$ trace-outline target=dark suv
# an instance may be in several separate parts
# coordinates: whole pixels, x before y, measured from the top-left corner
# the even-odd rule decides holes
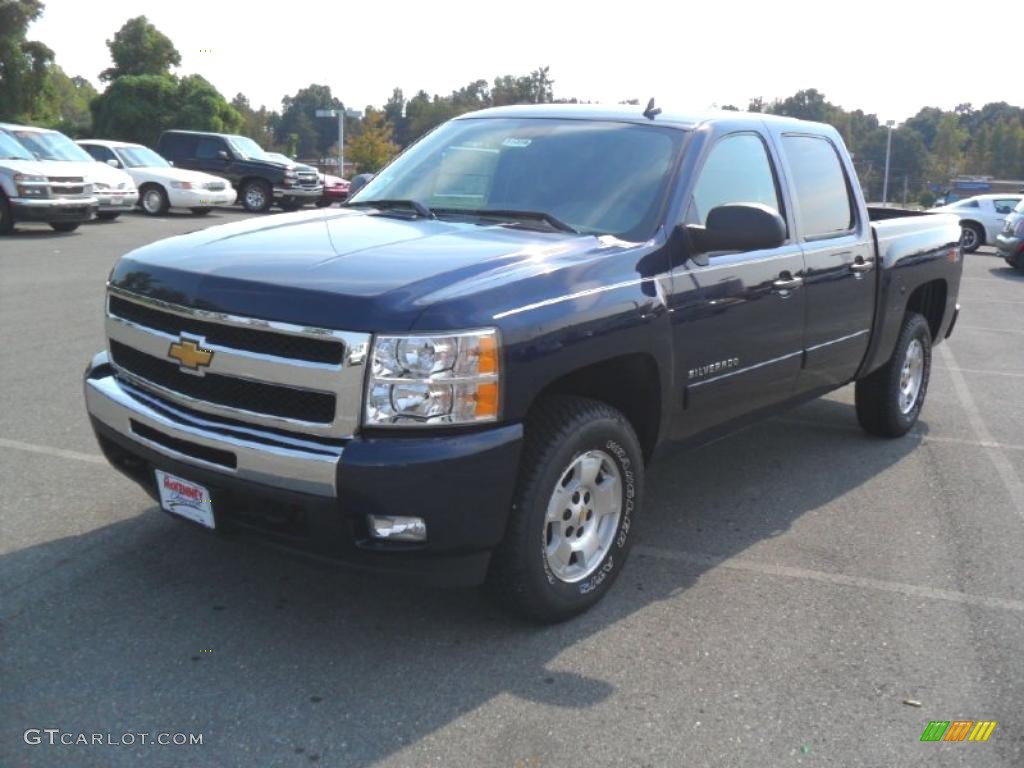
[[[323,187],[315,170],[293,164],[287,164],[272,158],[253,140],[244,136],[192,131],[171,130],[162,133],[157,148],[159,153],[177,167],[206,172],[228,178],[238,192],[238,199],[249,212],[264,212],[274,203],[287,211],[296,210],[306,203],[316,202],[322,195]]]

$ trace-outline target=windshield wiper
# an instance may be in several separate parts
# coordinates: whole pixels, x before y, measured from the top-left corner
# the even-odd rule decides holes
[[[504,219],[516,222],[542,222],[552,229],[563,232],[575,234],[580,234],[579,230],[551,214],[539,211],[504,209],[474,209],[452,208],[435,208],[436,213],[469,215],[484,218]]]
[[[347,207],[372,207],[386,210],[390,210],[403,208],[410,209],[421,217],[433,219],[436,217],[431,209],[419,201],[414,199],[384,199],[378,200],[357,201],[346,203]]]

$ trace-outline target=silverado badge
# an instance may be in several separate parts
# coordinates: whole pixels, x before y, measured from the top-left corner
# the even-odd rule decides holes
[[[203,348],[204,339],[200,337],[189,338],[183,335],[179,340],[171,343],[168,352],[168,357],[178,362],[181,370],[188,373],[204,375],[202,368],[209,366],[215,352]]]

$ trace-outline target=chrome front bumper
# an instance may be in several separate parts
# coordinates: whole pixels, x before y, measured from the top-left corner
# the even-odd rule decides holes
[[[292,198],[299,198],[312,200],[319,199],[323,193],[323,186],[313,188],[307,187],[274,187],[273,194],[275,199],[283,197]]]
[[[241,479],[273,487],[333,498],[337,496],[337,469],[343,450],[342,446],[310,441],[224,422],[180,409],[117,380],[110,369],[107,352],[96,355],[87,371],[84,386],[87,411],[97,421],[128,439],[171,459]],[[187,453],[188,443],[235,456],[236,465],[232,468]],[[152,435],[166,438],[163,442],[153,440]],[[145,437],[139,431],[152,433]]]

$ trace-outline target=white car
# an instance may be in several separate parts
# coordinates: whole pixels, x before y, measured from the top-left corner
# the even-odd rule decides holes
[[[970,253],[976,251],[981,245],[994,244],[999,233],[1003,228],[1007,216],[1024,196],[1020,194],[984,194],[964,199],[951,204],[931,209],[937,212],[952,213],[960,217],[962,232],[961,242],[964,252]]]
[[[142,208],[148,215],[163,215],[170,207],[187,208],[197,215],[205,215],[215,206],[231,205],[236,201],[237,193],[230,183],[224,178],[198,171],[176,168],[154,151],[142,145],[122,142],[101,140],[83,140],[78,143],[95,160],[117,168],[123,168],[134,180],[140,191]]]
[[[38,160],[45,163],[61,163],[64,169],[74,168],[76,175],[84,176],[87,182],[92,184],[93,192],[98,202],[97,218],[107,220],[115,219],[123,212],[132,208],[138,200],[138,191],[134,182],[129,175],[115,168],[97,165],[90,156],[65,135],[55,130],[20,125],[0,124],[0,129],[14,138]]]

